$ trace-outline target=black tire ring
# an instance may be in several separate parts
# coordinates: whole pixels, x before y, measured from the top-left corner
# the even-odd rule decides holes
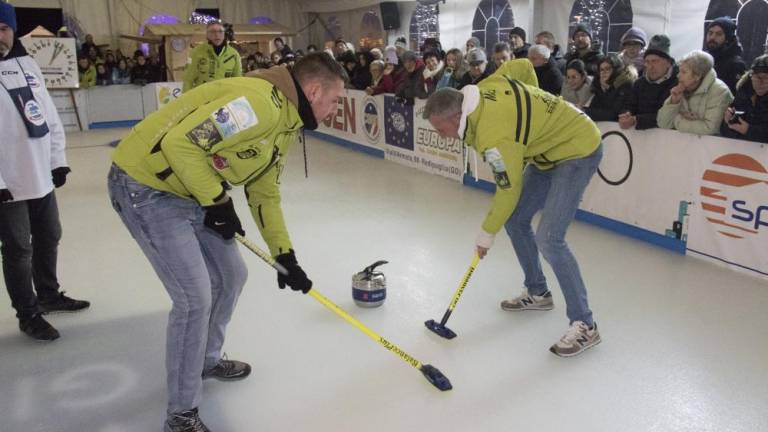
[[[610,131],[603,134],[600,141],[604,141],[606,137],[613,135],[620,136],[626,144],[629,155],[629,166],[626,173],[622,178],[617,181],[612,181],[607,178],[600,170],[599,165],[597,171],[600,178],[608,184],[614,186],[618,186],[624,183],[628,179],[631,174],[633,167],[633,153],[631,145],[627,137],[622,133],[618,131]]]

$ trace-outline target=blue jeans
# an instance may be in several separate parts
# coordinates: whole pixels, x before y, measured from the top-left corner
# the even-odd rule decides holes
[[[167,412],[171,413],[198,407],[202,396],[202,372],[214,366],[219,362],[226,329],[247,276],[247,269],[234,240],[226,240],[203,225],[204,211],[196,202],[154,189],[137,182],[122,170],[113,164],[108,177],[108,190],[113,207],[150,262],[166,289],[172,301],[167,330],[166,361],[169,404]]]
[[[566,301],[567,315],[571,323],[581,321],[591,326],[593,322],[592,312],[589,308],[586,289],[577,263],[565,240],[566,231],[574,217],[586,188],[597,169],[603,154],[602,145],[588,157],[566,161],[549,170],[541,170],[533,165],[528,165],[524,173],[522,191],[518,205],[505,226],[525,276],[524,285],[532,295],[542,295],[548,291],[547,283],[541,267],[539,250],[552,267]],[[535,236],[532,227],[532,218],[541,209],[542,214]]]

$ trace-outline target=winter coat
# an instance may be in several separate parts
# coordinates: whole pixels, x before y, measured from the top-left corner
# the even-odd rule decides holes
[[[582,60],[585,64],[587,73],[591,76],[599,80],[599,64],[603,57],[602,53],[597,49],[591,48],[582,55],[581,55],[575,50],[566,55],[566,65],[573,60],[578,59]]]
[[[95,66],[91,65],[86,69],[84,70],[78,67],[79,73],[79,88],[86,88],[92,87],[96,85],[96,77],[97,75]]]
[[[285,165],[285,158],[303,126],[314,131],[317,125],[310,103],[287,69],[282,66],[253,72],[249,76],[214,81],[199,86],[149,115],[132,129],[119,144],[112,157],[114,162],[135,180],[152,188],[194,201],[203,206],[212,206],[226,195],[222,181],[235,185],[243,185],[254,220],[272,255],[277,256],[292,248],[280,203],[280,175]]]
[[[534,67],[537,77],[538,83],[540,88],[554,95],[560,95],[564,80],[562,73],[560,72],[554,59],[550,57],[547,63],[539,67]]]
[[[111,80],[113,84],[130,84],[131,80],[131,74],[130,70],[126,69],[122,70],[116,67],[112,71],[111,76]]]
[[[572,90],[565,81],[561,90],[561,96],[567,101],[579,107],[583,107],[593,98],[592,85],[593,78],[587,75],[586,80],[578,90]]]
[[[594,96],[589,106],[584,111],[595,121],[618,121],[618,115],[622,112],[632,90],[633,83],[637,78],[637,71],[632,67],[626,67],[615,77],[610,87],[606,90],[603,89],[598,77],[593,80],[592,89]]]
[[[437,83],[436,88],[437,90],[448,87],[451,88],[458,89],[460,85],[461,80],[466,72],[469,70],[469,66],[463,58],[459,60],[459,64],[455,70],[452,70],[446,66],[445,70],[439,82]]]
[[[471,76],[470,72],[466,72],[459,83],[459,90],[468,85],[473,85],[478,83],[484,79],[491,75],[488,68],[486,68],[482,75],[476,79]]]
[[[555,44],[553,50],[551,54],[551,58],[554,58],[556,64],[562,75],[565,76],[566,74],[566,59],[563,57],[562,52],[560,45]]]
[[[149,63],[142,66],[137,64],[134,67],[131,72],[131,83],[139,85],[145,85],[151,82],[152,74]]]
[[[351,78],[351,83],[354,89],[363,90],[370,86],[372,81],[372,76],[368,67],[357,66]]]
[[[191,62],[188,64],[184,73],[183,86],[183,91],[186,92],[203,83],[225,78],[242,76],[242,62],[239,53],[226,42],[224,48],[217,54],[212,44],[208,43],[201,44],[193,49],[191,53]]]
[[[488,234],[496,234],[515,210],[523,187],[523,175],[526,164],[532,164],[543,170],[549,170],[559,162],[585,157],[593,153],[600,144],[600,132],[596,125],[570,104],[538,88],[508,79],[502,74],[494,74],[475,86],[471,85],[464,88],[459,134],[467,145],[473,147],[491,166],[497,186],[492,206],[482,225],[482,229]]]
[[[747,69],[745,62],[741,57],[743,50],[741,46],[735,38],[734,40],[727,44],[714,50],[708,51],[714,58],[715,63],[714,68],[718,78],[727,85],[732,94],[736,92],[736,85],[740,77],[744,74]]]
[[[664,102],[670,96],[670,90],[678,84],[677,76],[678,72],[677,66],[673,65],[670,72],[669,76],[664,79],[660,82],[652,82],[648,80],[647,76],[643,76],[637,80],[634,84],[627,100],[623,111],[628,111],[636,117],[636,129],[639,130],[649,129],[658,127],[657,120],[657,115]]]
[[[737,85],[737,91],[734,99],[730,106],[737,111],[742,111],[745,113],[741,117],[749,126],[747,133],[743,135],[729,128],[725,122],[722,123],[720,129],[723,136],[731,138],[741,139],[758,142],[768,143],[768,95],[757,96],[753,89],[751,77],[747,74],[741,79]]]
[[[0,189],[8,189],[14,197],[14,202],[41,198],[49,194],[54,188],[51,171],[56,168],[68,166],[65,151],[65,133],[55,105],[45,86],[44,77],[36,61],[30,57],[21,42],[16,38],[10,52],[0,60],[0,109],[3,114],[0,118],[0,129],[2,136],[0,143]],[[35,102],[30,101],[25,104],[24,112],[28,121],[38,126],[46,124],[49,132],[39,137],[31,137],[14,99],[6,89],[12,92],[22,87],[29,87]]]
[[[683,132],[701,135],[713,135],[718,134],[727,107],[734,99],[726,84],[718,79],[713,68],[705,77],[697,89],[691,95],[685,95],[679,103],[675,104],[671,103],[671,97],[666,99],[657,116],[657,121],[660,128],[673,129]],[[692,120],[685,119],[681,113],[692,113],[696,118]]]
[[[384,93],[394,93],[394,86],[391,75],[382,74],[378,82],[372,82],[373,91],[373,95],[376,95]]]
[[[408,77],[408,73],[406,69],[401,65],[396,65],[394,70],[390,74],[393,84],[393,92],[396,93],[405,85]]]
[[[532,64],[528,59],[515,59],[506,62],[493,73],[495,75],[502,75],[508,79],[515,80],[534,87],[539,87],[539,84],[536,73]]]
[[[520,49],[513,50],[514,57],[518,59],[523,58],[527,58],[528,56],[528,52],[531,46],[532,45],[528,43],[524,43],[523,47],[519,48]]]
[[[425,92],[427,97],[432,94],[436,91],[438,82],[441,80],[444,74],[444,64],[441,60],[434,71],[430,71],[426,66],[423,70],[423,79]]]
[[[396,91],[396,97],[404,98],[410,101],[416,98],[425,99],[427,96],[424,84],[423,72],[425,68],[423,62],[417,61],[416,66],[413,72],[408,73],[404,85]]]

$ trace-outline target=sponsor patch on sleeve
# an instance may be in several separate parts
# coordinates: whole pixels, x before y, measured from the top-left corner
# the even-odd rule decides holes
[[[210,151],[214,145],[222,141],[222,137],[211,119],[207,117],[207,119],[188,132],[185,136],[191,141],[206,151]]]
[[[258,119],[252,107],[245,96],[241,96],[218,109],[213,113],[211,117],[221,132],[223,139],[255,126],[258,124]]]

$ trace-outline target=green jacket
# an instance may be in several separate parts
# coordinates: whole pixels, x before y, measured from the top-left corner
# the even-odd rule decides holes
[[[720,126],[723,121],[725,110],[733,100],[733,96],[726,84],[717,78],[713,68],[703,79],[698,88],[690,95],[685,96],[679,104],[671,104],[671,96],[667,99],[657,114],[657,123],[660,128],[675,129],[681,132],[702,135],[719,135]],[[681,114],[685,112],[692,114],[695,119],[687,119]]]
[[[131,130],[118,146],[113,155],[113,161],[137,181],[156,189],[197,201],[202,206],[209,206],[225,197],[224,181],[234,185],[244,185],[251,212],[272,254],[276,256],[292,248],[285,225],[280,203],[280,175],[284,168],[284,157],[302,127],[313,129],[317,126],[310,104],[286,68],[274,68],[261,73],[256,77],[239,77],[211,82],[184,93],[177,99],[148,116]]]
[[[216,54],[213,46],[209,43],[201,44],[193,49],[191,55],[191,63],[187,65],[184,75],[183,88],[183,92],[188,91],[204,83],[225,78],[236,77],[242,77],[242,66],[240,54],[227,42],[219,55]]]
[[[571,104],[538,88],[521,83],[502,74],[495,74],[482,81],[476,86],[468,86],[463,90],[464,96],[462,119],[459,134],[464,136],[464,142],[475,149],[491,166],[497,186],[492,206],[482,226],[483,230],[490,234],[496,234],[513,213],[521,194],[523,174],[526,164],[531,163],[545,171],[563,161],[585,157],[593,153],[600,146],[601,138],[599,129],[586,115]]]
[[[79,71],[79,88],[83,89],[95,86],[97,79],[97,73],[96,69],[94,65],[90,65],[85,71]]]
[[[506,77],[531,86],[539,87],[538,79],[532,64],[527,58],[523,58],[519,59],[515,59],[504,62],[492,75],[502,75]]]

